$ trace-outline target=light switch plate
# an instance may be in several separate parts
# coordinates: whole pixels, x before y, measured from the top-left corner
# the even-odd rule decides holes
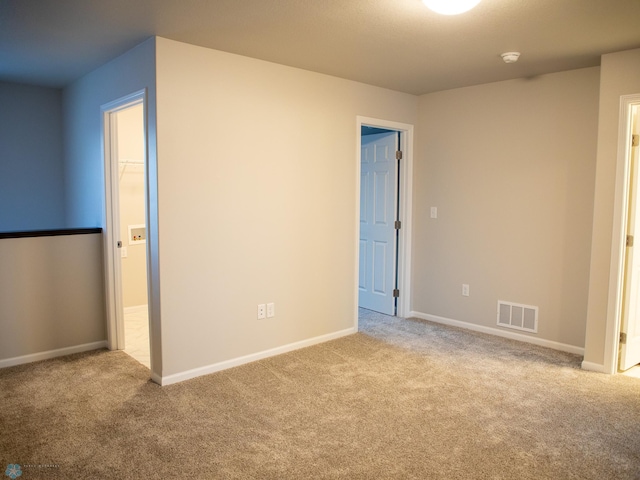
[[[275,304],[273,303],[268,303],[267,306],[267,318],[271,318],[275,316]]]
[[[430,211],[430,215],[433,219],[437,218],[437,207],[431,207]]]

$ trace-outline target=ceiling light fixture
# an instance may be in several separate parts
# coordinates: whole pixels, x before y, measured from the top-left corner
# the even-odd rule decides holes
[[[445,15],[457,15],[468,11],[475,7],[482,0],[422,0],[425,5],[434,12]]]
[[[501,56],[504,62],[508,64],[517,62],[519,58],[520,54],[520,52],[507,52],[502,54],[501,55]]]

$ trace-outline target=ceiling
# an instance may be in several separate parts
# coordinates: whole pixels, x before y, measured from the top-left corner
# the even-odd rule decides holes
[[[456,16],[442,16],[428,10],[419,0],[0,0],[0,80],[54,87],[62,87],[154,35],[322,73],[414,94],[420,94],[460,87],[598,65],[602,54],[640,47],[640,0],[484,0],[470,12]],[[514,50],[523,52],[518,63],[506,65],[500,58],[501,53]]]

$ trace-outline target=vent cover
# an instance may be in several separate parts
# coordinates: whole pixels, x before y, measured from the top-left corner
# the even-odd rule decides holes
[[[500,326],[535,333],[537,333],[538,319],[538,307],[503,301],[498,300],[497,324]]]

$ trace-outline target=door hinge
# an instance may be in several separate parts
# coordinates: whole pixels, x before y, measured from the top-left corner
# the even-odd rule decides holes
[[[398,150],[397,152],[396,150],[396,160],[401,160],[402,158],[402,151]]]
[[[621,332],[620,335],[620,343],[622,344],[626,344],[627,342],[627,334],[625,332]]]
[[[400,289],[394,289],[393,292],[393,296],[394,298],[398,298],[400,293],[399,290]]]
[[[629,247],[633,247],[634,243],[634,236],[632,235],[627,235],[626,238],[626,246]]]
[[[397,220],[394,223],[394,228],[397,230],[401,229],[401,221]]]
[[[638,134],[632,134],[632,138],[631,145],[633,147],[638,146],[640,143],[640,135]]]

